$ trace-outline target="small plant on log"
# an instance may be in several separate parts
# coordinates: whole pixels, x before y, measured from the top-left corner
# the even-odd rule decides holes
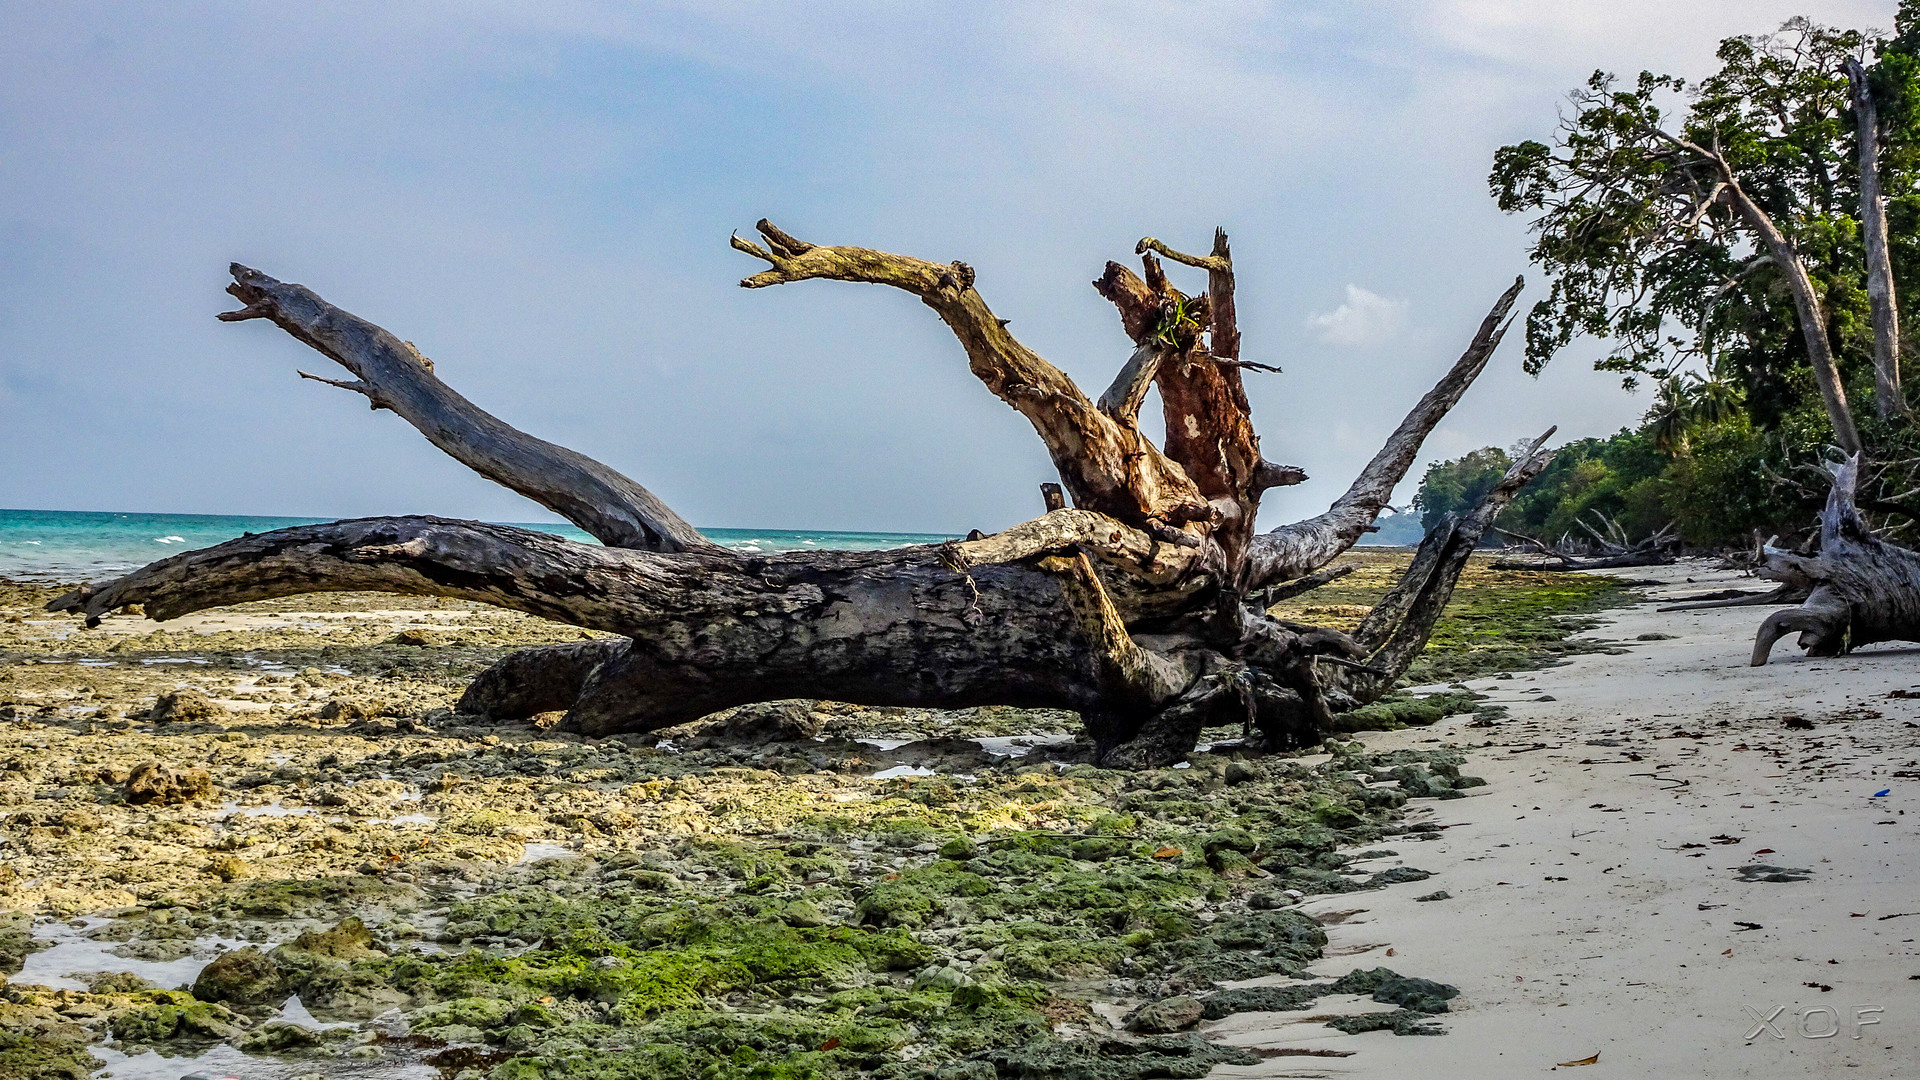
[[[1263,491],[1307,478],[1262,456],[1241,374],[1272,367],[1240,361],[1232,260],[1223,230],[1207,255],[1186,255],[1150,238],[1140,242],[1141,274],[1113,262],[1093,285],[1114,305],[1133,352],[1097,400],[1015,338],[978,292],[972,266],[804,241],[763,220],[756,241],[734,236],[731,246],[766,265],[740,283],[752,289],[823,279],[883,285],[916,294],[956,335],[975,377],[1034,426],[1072,503],[991,536],[877,552],[735,553],[713,543],[641,485],[597,461],[519,431],[458,395],[409,342],[327,303],[311,290],[235,264],[230,292],[245,304],[223,321],[268,320],[345,368],[352,380],[324,379],[400,416],[452,457],[573,521],[604,547],[506,526],[431,517],[371,518],[278,530],[179,555],[111,581],[81,587],[48,606],[97,618],[130,603],[159,620],[218,605],[321,590],[371,590],[466,598],[619,636],[512,653],[478,676],[459,709],[506,719],[565,709],[564,727],[591,735],[656,730],[746,702],[822,697],[864,705],[1057,707],[1079,711],[1098,760],[1115,767],[1167,763],[1187,754],[1205,725],[1241,724],[1270,747],[1316,743],[1335,713],[1378,698],[1417,656],[1481,533],[1547,459],[1539,439],[1470,512],[1437,523],[1400,583],[1351,634],[1273,619],[1255,599],[1320,570],[1362,537],[1414,460],[1424,439],[1484,368],[1507,327],[1519,281],[1497,300],[1463,355],[1413,408],[1345,493],[1323,514],[1261,534],[1253,527]],[[1159,389],[1167,437],[1157,446],[1137,423],[1150,387]],[[1206,272],[1206,291],[1189,296],[1170,283],[1161,258]]]

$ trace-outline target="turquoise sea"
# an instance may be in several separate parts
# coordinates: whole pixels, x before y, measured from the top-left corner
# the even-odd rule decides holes
[[[66,581],[93,580],[119,574],[182,551],[207,547],[241,536],[330,519],[209,515],[147,514],[0,509],[0,578]],[[944,535],[775,530],[703,529],[714,541],[740,551],[764,553],[812,549],[874,550],[953,539]],[[596,542],[587,534],[568,524],[512,523],[589,543]]]

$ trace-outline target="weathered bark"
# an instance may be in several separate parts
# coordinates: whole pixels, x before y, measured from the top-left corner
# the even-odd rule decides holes
[[[569,707],[567,727],[593,734],[651,729],[691,720],[731,705],[795,697],[821,697],[877,705],[1005,704],[1100,710],[1094,659],[1056,575],[1018,564],[957,568],[948,545],[926,545],[881,552],[822,552],[744,559],[693,553],[663,554],[585,545],[529,529],[428,517],[365,519],[277,530],[174,556],[99,587],[82,587],[49,605],[95,617],[133,602],[161,621],[214,606],[320,591],[379,591],[475,601],[631,638],[631,647],[582,643],[541,650],[540,685],[525,686],[508,716]],[[614,661],[631,677],[602,669],[567,701],[563,684]],[[524,681],[499,674],[485,694],[490,705],[505,706],[510,692],[498,683]]]
[[[1427,534],[1400,582],[1374,607],[1351,635],[1365,652],[1366,668],[1341,668],[1331,682],[1339,691],[1359,702],[1373,700],[1391,688],[1423,650],[1440,615],[1485,532],[1519,492],[1551,462],[1554,452],[1542,449],[1555,430],[1551,428],[1526,447],[1503,476],[1464,517],[1446,516]]]
[[[374,409],[390,409],[421,432],[431,443],[473,470],[551,509],[608,545],[660,552],[693,551],[722,552],[648,490],[618,472],[579,453],[527,435],[477,407],[439,379],[432,363],[409,342],[326,302],[302,285],[284,283],[236,263],[230,267],[234,282],[227,290],[247,306],[217,316],[228,323],[265,318],[349,370],[357,379],[350,382],[300,375],[363,394]]]
[[[1048,514],[992,535],[876,553],[816,552],[747,557],[714,546],[642,487],[603,465],[520,433],[453,393],[410,345],[306,291],[236,265],[233,292],[248,305],[227,320],[267,318],[352,371],[358,381],[337,383],[400,415],[460,461],[558,511],[606,542],[600,548],[525,529],[424,517],[366,519],[275,531],[172,557],[110,582],[82,587],[48,605],[97,621],[108,610],[139,602],[157,620],[222,605],[313,591],[372,590],[470,599],[619,636],[515,652],[473,681],[460,708],[507,718],[565,709],[565,727],[590,734],[651,731],[738,704],[798,696],[873,705],[1058,707],[1079,712],[1102,761],[1123,765],[1177,761],[1207,724],[1241,723],[1274,746],[1315,741],[1336,707],[1383,688],[1421,646],[1466,558],[1455,544],[1424,560],[1384,607],[1365,640],[1266,616],[1257,591],[1311,574],[1357,541],[1413,461],[1421,442],[1480,372],[1502,334],[1519,283],[1499,300],[1465,355],[1404,421],[1354,485],[1324,516],[1256,538],[1250,532],[1261,491],[1305,476],[1261,459],[1240,374],[1239,346],[1225,233],[1206,257],[1185,256],[1149,239],[1140,247],[1209,271],[1209,295],[1191,300],[1174,289],[1150,254],[1144,280],[1112,266],[1102,282],[1136,350],[1099,402],[1013,338],[975,291],[973,270],[860,248],[809,245],[762,220],[764,246],[735,237],[733,245],[771,265],[741,283],[750,288],[818,278],[885,284],[917,294],[956,334],[977,377],[1030,421],[1053,457],[1073,507],[1045,484]],[[1170,433],[1165,453],[1138,430],[1137,413],[1149,385],[1160,388]],[[1498,506],[1452,527],[1450,537],[1477,536]],[[1532,472],[1518,468],[1491,498],[1501,506]],[[1371,675],[1333,690],[1328,670]],[[1339,575],[1333,571],[1299,582],[1297,592]]]
[[[1755,666],[1766,664],[1774,643],[1787,633],[1799,631],[1798,645],[1812,657],[1838,656],[1859,645],[1888,640],[1920,641],[1920,554],[1876,538],[1854,505],[1861,459],[1856,454],[1835,471],[1832,488],[1821,518],[1819,552],[1808,556],[1765,546],[1757,575],[1792,585],[1811,584],[1811,591],[1801,606],[1776,612],[1762,622],[1750,662]]]
[[[1664,613],[1746,606],[1763,606],[1796,605],[1805,601],[1812,589],[1791,583],[1783,583],[1774,589],[1764,592],[1728,590],[1723,593],[1707,593],[1706,598],[1690,600],[1657,608],[1657,612]]]
[[[1870,82],[1859,60],[1850,57],[1845,65],[1855,117],[1861,217],[1867,272],[1867,287],[1874,338],[1874,363],[1877,413],[1883,420],[1909,412],[1901,386],[1898,315],[1888,240],[1887,215],[1879,168],[1879,144],[1882,133]]]

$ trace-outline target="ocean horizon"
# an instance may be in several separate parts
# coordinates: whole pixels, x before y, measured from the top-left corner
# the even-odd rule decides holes
[[[315,517],[133,513],[0,509],[0,579],[75,582],[121,574],[183,551],[209,547],[244,535],[340,519]],[[877,550],[950,540],[952,535],[818,530],[747,529],[702,529],[705,535],[726,547],[749,554],[804,550]],[[568,523],[501,522],[586,543],[598,543],[591,535]]]

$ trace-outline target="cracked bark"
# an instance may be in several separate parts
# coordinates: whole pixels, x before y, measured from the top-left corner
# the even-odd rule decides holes
[[[1855,455],[1837,469],[1821,519],[1819,551],[1809,556],[1766,546],[1756,574],[1789,587],[1811,589],[1801,605],[1775,612],[1761,623],[1750,662],[1755,666],[1765,665],[1778,638],[1797,632],[1799,645],[1809,656],[1828,657],[1843,654],[1860,645],[1889,640],[1920,641],[1920,553],[1888,543],[1874,535],[1854,504],[1862,455]]]
[[[654,730],[742,703],[794,697],[946,708],[993,704],[1077,710],[1102,761],[1129,766],[1178,760],[1208,724],[1245,724],[1273,746],[1316,741],[1333,710],[1377,693],[1419,650],[1484,522],[1452,523],[1362,635],[1282,623],[1259,609],[1260,591],[1311,575],[1357,541],[1412,463],[1422,441],[1478,375],[1501,338],[1519,283],[1501,297],[1464,355],[1407,416],[1357,480],[1326,514],[1259,536],[1251,530],[1262,492],[1306,477],[1261,457],[1241,372],[1277,368],[1240,359],[1230,248],[1222,231],[1207,256],[1188,256],[1150,238],[1140,243],[1144,276],[1112,264],[1096,285],[1117,308],[1133,353],[1099,401],[1011,335],[979,294],[970,266],[802,241],[763,220],[758,242],[734,237],[733,246],[768,265],[740,283],[755,288],[824,279],[883,285],[913,293],[953,331],[976,378],[1033,424],[1072,503],[987,537],[884,551],[742,556],[714,545],[646,489],[606,465],[520,432],[453,392],[412,345],[296,286],[236,265],[231,291],[246,304],[226,321],[269,320],[347,369],[353,380],[322,379],[394,412],[454,458],[563,515],[603,541],[601,548],[512,527],[427,517],[373,518],[280,530],[174,556],[112,581],[82,587],[48,605],[89,619],[134,602],[158,620],[226,604],[314,591],[371,590],[469,599],[617,636],[513,653],[473,680],[460,708],[510,719],[564,708],[566,728],[592,734]],[[1159,391],[1169,434],[1164,449],[1141,432],[1136,419],[1150,388]],[[1207,293],[1190,298],[1171,285],[1157,255],[1207,272]]]

